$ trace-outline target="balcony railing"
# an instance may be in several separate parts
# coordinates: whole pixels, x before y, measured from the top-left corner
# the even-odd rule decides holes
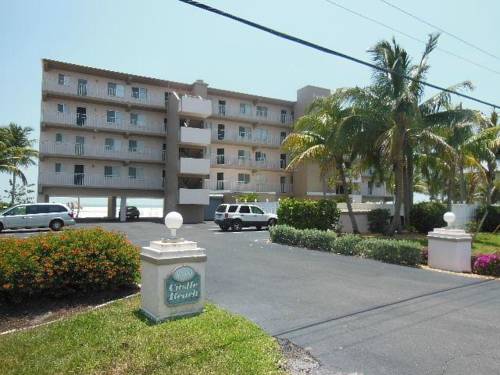
[[[284,138],[279,136],[261,135],[257,133],[245,133],[237,131],[228,130],[220,131],[217,129],[212,129],[212,140],[216,142],[219,141],[227,141],[236,143],[249,144],[263,146],[279,147],[281,144]]]
[[[165,108],[165,100],[164,96],[157,93],[152,92],[148,90],[146,95],[142,94],[138,95],[137,92],[132,90],[133,85],[124,85],[123,95],[117,95],[116,90],[110,90],[106,87],[99,87],[90,82],[84,85],[83,84],[79,84],[77,80],[72,79],[69,84],[65,85],[60,84],[56,81],[48,80],[44,80],[42,86],[42,90],[46,91],[75,96],[102,99],[108,101],[114,101],[118,103],[133,104],[142,104]]]
[[[269,169],[278,170],[286,168],[286,162],[279,160],[275,161],[261,160],[258,161],[253,159],[247,158],[238,158],[230,157],[223,155],[216,155],[211,157],[211,163],[212,167],[223,166],[233,167],[237,168],[260,169]]]
[[[144,132],[165,133],[165,129],[163,123],[153,122],[154,121],[133,122],[122,119],[117,119],[113,122],[108,122],[105,113],[103,116],[89,115],[73,113],[63,113],[59,112],[43,111],[42,114],[42,121],[45,122],[73,126],[77,128],[91,128],[114,130],[120,130],[132,132]]]
[[[179,105],[178,110],[180,114],[201,118],[205,118],[209,117],[212,113],[212,103],[210,99],[206,99],[199,96],[183,95],[179,97]]]
[[[104,145],[101,146],[93,144],[69,143],[46,142],[42,141],[40,144],[40,152],[44,154],[49,154],[79,157],[87,156],[91,158],[96,157],[116,159],[148,161],[160,161],[164,160],[165,151],[157,150],[126,148],[123,147],[117,148]]]
[[[162,178],[132,178],[125,176],[109,176],[81,173],[41,173],[39,176],[39,183],[45,185],[67,187],[82,187],[105,188],[132,189],[162,190],[163,188]]]
[[[272,184],[264,183],[257,183],[253,182],[247,183],[237,181],[215,180],[208,180],[208,188],[212,191],[218,191],[241,192],[258,192],[281,193],[291,193],[292,191],[293,185],[289,183]]]
[[[289,114],[285,114],[277,113],[273,111],[262,112],[251,110],[246,110],[244,113],[240,110],[236,108],[231,107],[227,105],[222,105],[214,105],[213,110],[213,115],[219,117],[226,117],[230,118],[243,119],[249,121],[285,124],[285,125],[289,125],[293,123],[293,117]]]

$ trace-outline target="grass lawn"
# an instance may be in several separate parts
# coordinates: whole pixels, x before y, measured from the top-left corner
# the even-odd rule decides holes
[[[472,245],[473,255],[500,252],[500,234],[496,234],[481,232],[476,237]],[[405,234],[402,234],[391,237],[387,237],[375,234],[364,235],[364,237],[391,238],[403,240],[409,240],[418,242],[424,247],[428,245],[427,237],[423,234],[413,233],[409,233]]]
[[[0,365],[2,374],[87,374],[91,373],[138,374],[283,374],[278,365],[281,355],[278,343],[254,324],[239,316],[234,315],[209,304],[202,315],[187,319],[181,319],[152,326],[139,312],[139,297],[133,297],[90,312],[79,314],[59,322],[27,331],[0,336]]]

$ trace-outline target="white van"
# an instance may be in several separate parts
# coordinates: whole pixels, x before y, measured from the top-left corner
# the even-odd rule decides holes
[[[23,204],[12,207],[0,213],[0,232],[4,229],[35,228],[41,228],[48,227],[55,231],[59,231],[65,226],[75,224],[72,211],[66,206],[62,204],[50,203],[38,203],[36,204]]]

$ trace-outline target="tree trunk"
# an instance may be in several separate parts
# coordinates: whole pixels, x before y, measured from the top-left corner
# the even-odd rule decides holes
[[[400,161],[396,162],[394,166],[395,180],[395,189],[394,212],[390,230],[391,234],[397,231],[400,232],[401,230],[401,219],[400,215],[402,199],[403,170],[402,164],[400,159]]]
[[[461,203],[466,203],[467,199],[467,193],[465,177],[464,172],[463,164],[460,162],[459,170],[460,188],[460,199]]]
[[[343,194],[346,201],[346,202],[348,213],[351,223],[353,229],[353,233],[360,234],[359,229],[353,212],[352,205],[349,195],[348,187],[344,169],[342,163],[339,163],[340,167],[339,168],[340,175],[343,188]]]
[[[326,176],[323,176],[322,179],[322,185],[323,193],[323,197],[326,198],[327,192],[327,183]]]
[[[16,174],[17,173],[13,172],[12,177],[12,181],[11,198],[11,206],[13,206],[15,202],[16,190]]]
[[[405,157],[406,161],[404,165],[403,183],[404,205],[404,222],[406,228],[410,225],[410,214],[411,208],[413,204],[413,151],[410,145],[405,142]]]
[[[454,191],[455,175],[454,170],[452,170],[448,181],[447,194],[447,210],[450,211],[452,210],[452,205],[454,197]]]

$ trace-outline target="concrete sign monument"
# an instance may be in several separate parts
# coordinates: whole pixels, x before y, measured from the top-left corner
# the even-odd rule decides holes
[[[428,265],[433,268],[441,269],[450,271],[461,272],[471,272],[471,247],[472,239],[471,235],[463,230],[452,228],[455,221],[455,215],[451,212],[446,212],[443,217],[448,226],[444,228],[436,228],[431,232],[428,233]]]
[[[165,218],[165,224],[171,232],[170,238],[150,242],[149,246],[141,248],[141,311],[156,323],[170,318],[197,314],[203,310],[205,295],[205,266],[207,257],[204,249],[198,247],[196,242],[188,241],[176,237],[176,230],[182,226],[183,220],[181,215],[176,212],[170,212]]]

